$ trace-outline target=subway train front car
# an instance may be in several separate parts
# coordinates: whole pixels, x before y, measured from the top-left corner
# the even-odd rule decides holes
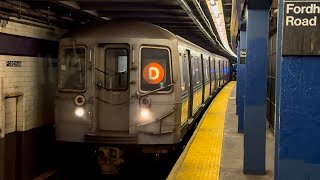
[[[166,153],[172,151],[180,141],[194,122],[195,117],[209,98],[224,84],[228,81],[228,62],[225,58],[212,54],[158,26],[142,22],[111,22],[103,24],[78,28],[66,34],[60,42],[58,70],[58,86],[56,96],[55,122],[56,134],[56,140],[60,142],[84,144],[97,147],[98,161],[105,173],[112,173],[116,171],[115,167],[123,162],[122,155],[129,147],[145,153]]]

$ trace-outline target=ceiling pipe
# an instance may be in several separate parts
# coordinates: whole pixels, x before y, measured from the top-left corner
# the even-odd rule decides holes
[[[57,17],[49,15],[49,14],[37,11],[32,10],[15,4],[3,1],[0,1],[0,9],[13,12],[20,16],[18,17],[21,18],[25,16],[36,18],[43,21],[43,23],[49,23],[54,22],[60,24],[66,23],[70,22],[62,19],[58,19]]]

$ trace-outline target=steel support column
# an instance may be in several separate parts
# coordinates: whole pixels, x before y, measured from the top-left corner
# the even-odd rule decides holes
[[[285,179],[296,180],[304,179],[313,180],[320,179],[320,145],[319,141],[320,137],[320,82],[319,78],[320,66],[320,56],[282,56],[281,47],[283,39],[282,36],[282,30],[283,0],[279,0],[278,29],[277,35],[278,39],[277,46],[277,56],[276,101],[276,128],[275,135],[276,139],[275,148],[275,180],[287,180]]]
[[[245,94],[245,90],[246,68],[245,59],[242,63],[241,60],[240,60],[238,68],[238,79],[239,89],[238,99],[239,97],[238,106],[238,129],[238,133],[243,133],[244,131],[244,110]],[[246,23],[242,23],[244,24],[241,24],[240,35],[240,51],[246,51],[247,45],[247,44]]]
[[[247,36],[247,57],[246,61],[245,90],[244,117],[245,115],[244,126],[244,167],[243,172],[247,174],[257,174],[261,175],[265,174],[266,130],[266,104],[267,82],[268,39],[269,27],[269,14],[270,0],[249,0],[248,3]]]

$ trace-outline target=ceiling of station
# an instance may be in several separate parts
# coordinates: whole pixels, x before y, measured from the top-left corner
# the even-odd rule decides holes
[[[71,27],[74,23],[79,24],[84,24],[97,21],[114,20],[133,20],[150,22],[166,29],[210,51],[228,57],[229,59],[236,60],[225,49],[222,45],[213,22],[212,18],[205,0],[94,0],[60,1],[50,0],[52,1],[23,1],[22,7],[28,9],[21,14],[26,16],[32,12],[40,17],[45,21],[47,19],[50,23],[62,26],[67,26]],[[225,21],[228,37],[228,42],[231,42],[230,31],[231,26],[232,0],[222,0]],[[2,1],[0,4],[0,12],[11,10],[18,10],[21,5],[21,1]],[[5,10],[3,7],[7,7]]]
[[[234,0],[222,0],[223,8],[224,17],[226,29],[227,32],[230,32],[231,28],[231,24],[232,10],[232,1]],[[228,41],[231,45],[231,40],[230,33],[227,33]]]

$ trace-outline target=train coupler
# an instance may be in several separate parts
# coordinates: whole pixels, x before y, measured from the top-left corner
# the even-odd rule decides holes
[[[101,147],[98,149],[98,153],[97,160],[101,170],[102,175],[103,174],[118,174],[118,169],[120,165],[124,163],[124,159],[121,158],[122,153],[119,148],[113,147]]]

